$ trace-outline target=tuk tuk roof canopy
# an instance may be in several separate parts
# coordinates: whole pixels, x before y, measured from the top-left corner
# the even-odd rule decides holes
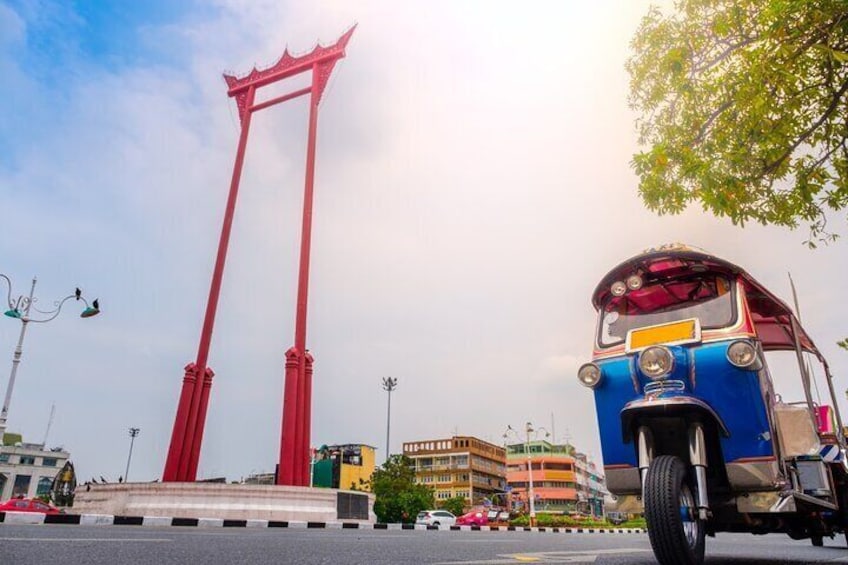
[[[611,285],[618,281],[626,281],[629,276],[639,274],[647,285],[658,281],[697,276],[703,273],[725,274],[741,280],[746,296],[753,323],[764,350],[795,350],[793,323],[797,329],[801,348],[822,358],[811,338],[807,335],[789,306],[771,292],[740,267],[697,248],[680,244],[671,244],[647,250],[623,262],[608,272],[593,292],[593,306],[599,311],[611,296]]]

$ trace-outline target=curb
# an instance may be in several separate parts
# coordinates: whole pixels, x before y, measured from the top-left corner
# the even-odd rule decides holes
[[[96,514],[59,514],[49,515],[25,512],[0,512],[0,523],[26,525],[56,524],[73,525],[104,526],[116,525],[133,526],[220,528],[266,528],[390,530],[437,531],[481,531],[559,533],[624,534],[635,534],[646,533],[646,529],[632,528],[589,528],[555,527],[491,526],[434,526],[392,523],[328,522],[284,521],[273,521],[256,519],[240,520],[213,518],[190,518],[143,516],[119,516]]]

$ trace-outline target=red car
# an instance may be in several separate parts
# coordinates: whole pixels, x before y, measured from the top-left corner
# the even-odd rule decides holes
[[[24,512],[50,514],[61,514],[63,512],[54,506],[37,499],[15,498],[0,504],[0,512]]]
[[[486,526],[489,522],[486,510],[473,510],[456,518],[456,525],[469,525]]]

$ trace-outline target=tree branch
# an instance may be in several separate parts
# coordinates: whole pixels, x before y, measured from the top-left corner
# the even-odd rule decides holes
[[[773,172],[804,142],[831,116],[836,109],[842,97],[848,89],[848,80],[846,80],[834,96],[824,114],[812,125],[799,136],[795,141],[781,156],[763,169],[763,174],[766,175]]]
[[[704,71],[708,70],[724,60],[735,51],[758,40],[760,36],[751,36],[738,43],[731,45],[716,57],[713,59],[696,67],[693,67],[692,73],[695,74],[703,73]]]
[[[730,100],[725,102],[711,114],[705,122],[699,129],[698,135],[692,140],[692,145],[700,144],[703,140],[707,131],[718,116],[730,107],[734,103]]]

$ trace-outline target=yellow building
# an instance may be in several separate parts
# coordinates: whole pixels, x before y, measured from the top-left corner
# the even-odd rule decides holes
[[[368,484],[376,466],[375,448],[371,446],[362,444],[346,444],[342,445],[322,446],[316,455],[313,471],[313,486],[335,488],[346,490],[354,489],[363,490],[369,490]]]
[[[506,452],[504,448],[469,436],[454,436],[448,439],[407,442],[403,444],[403,454],[413,461],[417,482],[434,487],[436,500],[444,500],[455,497],[464,497],[468,506],[480,504],[486,499],[491,500],[505,491],[506,483]]]

